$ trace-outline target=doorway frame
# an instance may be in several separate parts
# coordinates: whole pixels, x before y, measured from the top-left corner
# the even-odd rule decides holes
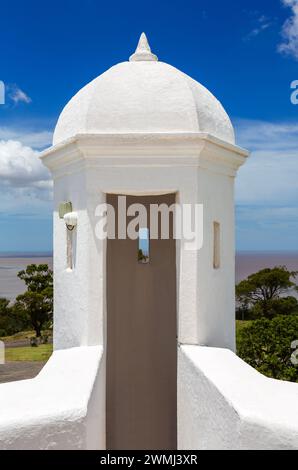
[[[175,321],[176,329],[175,344],[176,342],[176,423],[177,435],[176,442],[178,446],[178,426],[179,422],[178,415],[178,375],[179,369],[178,370],[179,349],[179,314],[178,310],[179,306],[179,284],[180,274],[179,270],[180,264],[180,257],[181,245],[179,239],[174,239],[175,249],[176,257],[175,255],[176,287],[176,311],[175,313],[176,317]],[[174,195],[174,204],[177,204],[179,197],[179,191],[175,190],[168,190],[158,191],[154,190],[150,191],[120,190],[104,190],[104,201],[106,204],[108,195],[124,196],[142,197]],[[104,277],[106,281],[105,288],[105,303],[104,326],[104,353],[105,375],[105,389],[106,391],[107,368],[107,359],[108,323],[107,318],[108,314],[107,295],[107,286],[108,288],[107,279],[107,265],[108,261],[107,254],[107,249],[108,241],[107,238],[104,242],[104,255],[105,275]],[[107,405],[107,401],[105,397],[105,408]]]

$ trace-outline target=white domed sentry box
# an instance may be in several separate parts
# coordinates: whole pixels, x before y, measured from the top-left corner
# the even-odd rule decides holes
[[[265,378],[235,356],[234,197],[234,180],[238,169],[249,154],[235,145],[233,126],[222,106],[206,88],[172,66],[156,60],[143,33],[136,50],[129,60],[113,67],[87,85],[74,96],[61,113],[54,134],[53,146],[42,154],[42,161],[52,172],[54,184],[54,353],[38,378],[21,383],[0,385],[0,402],[6,404],[0,419],[0,448],[117,449],[196,449],[297,448],[297,386]],[[166,236],[162,227],[164,213],[167,217]],[[184,217],[186,207],[194,218]]]
[[[73,97],[61,113],[54,134],[54,147],[43,155],[43,161],[53,174],[55,199],[54,257],[55,275],[55,309],[54,336],[56,349],[102,344],[104,352],[101,361],[102,374],[98,386],[104,403],[100,419],[102,440],[109,449],[159,449],[176,448],[179,441],[179,414],[183,413],[183,396],[177,407],[177,384],[181,374],[178,351],[182,344],[234,348],[234,179],[237,169],[245,160],[246,152],[236,147],[233,126],[221,104],[206,88],[175,68],[158,60],[149,47],[146,37],[142,34],[137,49],[128,62],[117,64],[88,84]],[[138,254],[142,241],[129,239],[99,240],[96,231],[100,204],[106,202],[114,207],[117,220],[119,216],[119,198],[129,207],[133,204],[143,204],[150,211],[150,205],[201,205],[200,247],[188,250],[184,240],[174,238],[153,240],[149,231],[149,220],[145,221],[139,231],[148,229],[148,262],[139,263]],[[77,216],[77,227],[70,233],[58,213],[62,201],[69,201]]]

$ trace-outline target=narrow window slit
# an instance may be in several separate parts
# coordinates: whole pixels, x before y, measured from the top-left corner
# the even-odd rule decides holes
[[[150,240],[149,229],[147,228],[141,228],[139,229],[138,248],[138,262],[141,264],[148,264],[150,260]]]
[[[220,267],[221,260],[220,259],[220,223],[214,221],[213,226],[213,265],[214,269],[219,269]]]

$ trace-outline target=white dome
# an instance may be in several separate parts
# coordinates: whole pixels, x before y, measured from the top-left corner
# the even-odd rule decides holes
[[[54,133],[53,144],[57,144],[78,134],[157,133],[188,133],[201,132],[208,133],[234,145],[235,139],[233,127],[227,114],[218,100],[203,86],[182,72],[168,64],[157,61],[157,57],[152,54],[144,34],[142,34],[137,50],[131,57],[129,62],[120,63],[114,66],[85,86],[73,97],[65,107],[60,116]]]

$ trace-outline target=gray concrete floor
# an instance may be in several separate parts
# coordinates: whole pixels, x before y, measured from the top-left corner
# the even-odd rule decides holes
[[[0,383],[10,382],[15,381],[33,378],[38,374],[45,364],[44,362],[27,362],[23,361],[21,362],[8,362],[0,365]]]

